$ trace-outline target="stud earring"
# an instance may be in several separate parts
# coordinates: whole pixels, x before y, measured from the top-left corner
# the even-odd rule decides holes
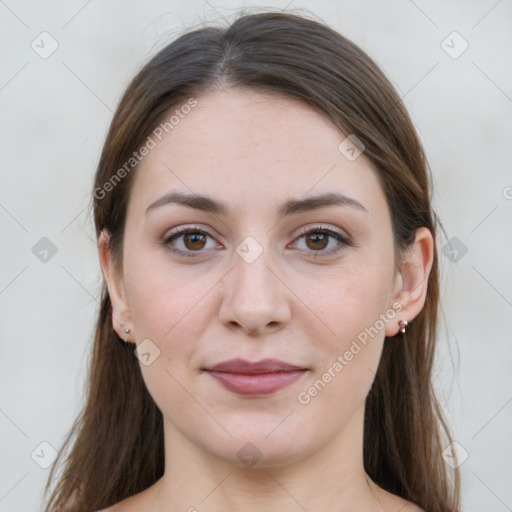
[[[124,331],[125,334],[127,334],[131,332],[132,331],[128,328],[125,328]],[[128,339],[125,337],[124,339],[125,343],[128,343]]]
[[[402,320],[398,322],[399,327],[399,331],[403,334],[405,333],[408,326],[408,322],[406,320]]]

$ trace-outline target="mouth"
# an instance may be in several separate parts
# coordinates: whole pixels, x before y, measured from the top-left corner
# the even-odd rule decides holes
[[[279,360],[271,359],[266,359],[256,362],[251,362],[240,359],[232,359],[218,364],[204,370],[226,389],[234,393],[248,397],[255,397],[269,395],[289,386],[295,382],[308,372],[308,369],[287,363]]]

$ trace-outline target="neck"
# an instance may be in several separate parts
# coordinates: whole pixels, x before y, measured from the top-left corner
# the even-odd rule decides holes
[[[362,440],[364,409],[355,414],[345,430],[320,450],[296,462],[268,464],[264,466],[248,468],[238,466],[202,450],[169,424],[164,425],[165,439],[166,471],[157,484],[152,512],[169,512],[173,511],[206,512],[221,510],[228,512],[252,512],[278,509],[282,512],[296,512],[301,509],[311,512],[329,511],[344,512],[375,512],[381,509],[376,495],[377,488],[365,473],[363,465],[363,444]]]

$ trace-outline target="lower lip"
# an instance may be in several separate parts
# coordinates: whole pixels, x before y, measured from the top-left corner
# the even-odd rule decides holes
[[[235,393],[246,396],[258,396],[272,394],[290,385],[299,379],[306,371],[304,370],[296,370],[298,371],[278,372],[262,374],[241,374],[211,371],[208,373],[227,389]]]

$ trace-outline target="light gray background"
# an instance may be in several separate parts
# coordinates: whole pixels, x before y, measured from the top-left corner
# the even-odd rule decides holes
[[[41,492],[49,470],[35,464],[50,460],[51,450],[43,441],[58,449],[80,407],[97,306],[100,273],[91,221],[86,217],[92,178],[109,121],[123,90],[140,64],[184,29],[206,20],[224,22],[238,7],[265,6],[307,8],[357,43],[377,61],[400,91],[423,140],[436,182],[435,206],[450,238],[457,237],[467,248],[467,253],[457,252],[457,263],[442,255],[445,318],[436,380],[455,438],[469,455],[462,465],[465,512],[503,512],[512,510],[512,338],[512,275],[511,271],[512,225],[512,0],[450,1],[401,0],[329,1],[249,3],[234,0],[140,1],[30,1],[0,0],[1,39],[0,93],[1,119],[0,258],[1,355],[0,360],[0,512],[40,511]],[[31,250],[42,237],[49,237],[58,251],[44,263]],[[30,47],[33,40],[41,52],[51,49],[49,36],[38,36],[45,30],[58,42],[58,49],[45,60]],[[454,30],[470,45],[459,57],[453,58],[465,45]]]

